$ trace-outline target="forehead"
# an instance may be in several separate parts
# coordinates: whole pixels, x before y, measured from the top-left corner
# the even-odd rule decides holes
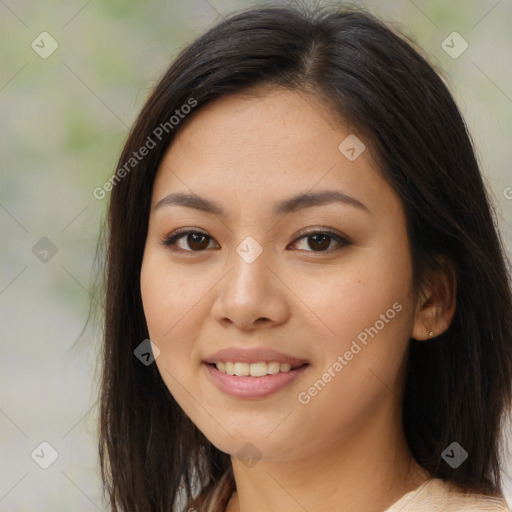
[[[255,156],[264,161],[265,155],[275,155],[303,157],[309,153],[309,147],[299,146],[297,142],[302,142],[307,146],[315,145],[323,141],[322,150],[330,145],[337,149],[337,141],[340,135],[339,130],[344,131],[343,124],[315,97],[302,92],[273,88],[257,89],[222,97],[197,110],[178,132],[168,152],[174,154],[193,149],[193,156],[201,157],[205,151],[208,156],[236,162]]]
[[[316,97],[300,92],[272,88],[249,95],[241,93],[220,98],[196,111],[179,130],[161,162],[154,184],[153,205],[165,195],[176,191],[194,193],[204,196],[225,197],[242,208],[249,198],[260,205],[299,193],[316,189],[336,189],[357,198],[362,202],[371,202],[379,197],[383,199],[392,192],[376,167],[367,144],[361,154],[354,160],[349,159],[340,149],[346,139],[356,135]]]

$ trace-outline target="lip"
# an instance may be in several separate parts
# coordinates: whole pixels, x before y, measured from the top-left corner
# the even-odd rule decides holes
[[[308,368],[310,364],[306,364],[296,369],[281,373],[259,377],[247,376],[232,376],[220,371],[213,364],[204,363],[203,366],[207,372],[211,381],[224,393],[233,397],[248,400],[253,400],[267,397],[275,393],[289,385],[299,378]],[[241,361],[238,359],[239,362],[249,362],[247,361]],[[269,358],[275,362],[276,359]]]
[[[210,364],[214,364],[220,362],[241,362],[245,363],[270,362],[288,363],[292,366],[299,366],[309,362],[308,360],[280,352],[273,349],[263,347],[257,348],[245,348],[232,347],[220,350],[205,358],[203,362]]]

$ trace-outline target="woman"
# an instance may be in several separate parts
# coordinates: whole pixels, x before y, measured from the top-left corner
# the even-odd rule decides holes
[[[154,89],[130,132],[113,179],[109,210],[105,332],[100,451],[102,473],[113,511],[335,511],[508,510],[501,493],[499,437],[511,403],[512,361],[512,303],[509,272],[466,126],[447,88],[429,64],[409,44],[369,14],[344,9],[275,7],[251,9],[222,21],[182,51]]]

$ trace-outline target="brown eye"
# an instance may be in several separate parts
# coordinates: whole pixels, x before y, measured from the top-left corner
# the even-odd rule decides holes
[[[295,245],[299,240],[308,239],[307,246],[310,250],[306,252],[333,252],[328,250],[333,240],[340,248],[341,248],[350,244],[348,240],[335,233],[327,231],[315,231],[304,234],[295,241]]]
[[[191,230],[179,230],[160,242],[165,246],[176,252],[203,252],[209,248],[209,242],[213,240],[210,236],[203,232]],[[348,240],[335,233],[328,231],[315,231],[304,234],[295,240],[294,245],[300,240],[308,239],[306,252],[331,252],[333,240],[338,247],[332,250],[340,249],[351,244]],[[185,241],[180,245],[181,240]]]
[[[178,251],[191,252],[201,252],[208,248],[208,244],[211,239],[211,237],[202,232],[189,230],[179,231],[171,235],[161,242],[164,246],[172,248],[173,251],[176,246]],[[190,248],[184,247],[180,247],[177,242],[182,240],[184,238],[185,244]]]
[[[330,236],[325,234],[316,234],[311,236],[307,237],[310,241],[307,245],[313,250],[318,249],[322,251],[328,249],[330,245],[330,241],[332,240]],[[313,241],[311,244],[311,239]]]

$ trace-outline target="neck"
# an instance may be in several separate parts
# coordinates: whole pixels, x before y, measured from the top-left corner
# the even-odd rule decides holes
[[[289,512],[318,512],[328,510],[339,512],[383,512],[405,494],[416,488],[430,477],[426,471],[416,464],[408,448],[401,426],[401,416],[396,410],[391,414],[386,414],[391,404],[386,404],[381,413],[347,439],[332,443],[316,444],[314,452],[296,458],[284,460],[261,460],[249,468],[239,459],[232,457],[233,471],[237,489],[226,508],[226,512],[257,512],[263,510],[274,512],[285,510]]]

